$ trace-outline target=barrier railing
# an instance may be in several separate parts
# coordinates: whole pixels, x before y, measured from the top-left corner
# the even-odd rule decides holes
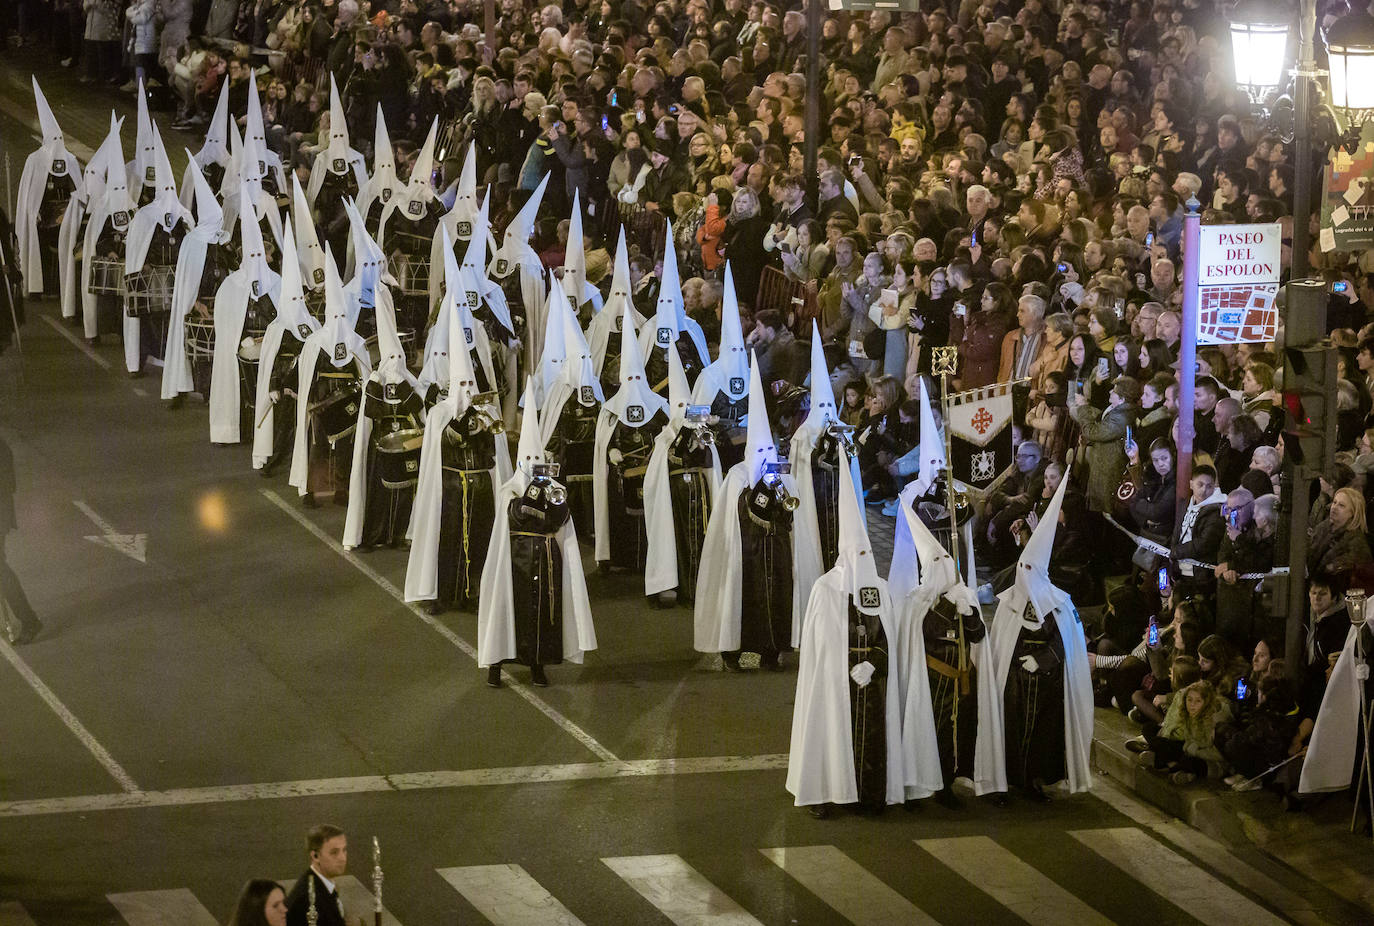
[[[788,277],[776,267],[765,267],[761,274],[754,310],[756,314],[765,309],[773,309],[781,314],[789,327],[799,336],[810,337],[810,323],[819,313],[817,299],[818,285],[816,281],[800,282]]]

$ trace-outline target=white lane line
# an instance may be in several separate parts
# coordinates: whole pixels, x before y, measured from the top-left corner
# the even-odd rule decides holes
[[[36,926],[34,921],[19,903],[12,901],[0,902],[0,926]]]
[[[129,926],[217,926],[217,919],[203,907],[190,890],[182,888],[171,890],[134,892],[107,895],[107,899],[118,910],[120,915]]]
[[[70,331],[60,322],[47,315],[40,315],[39,317],[76,348],[103,369],[107,371],[113,369],[110,361],[96,353],[88,344]]]
[[[971,884],[1034,926],[1061,926],[1067,922],[1077,926],[1112,926],[1112,921],[1090,907],[1052,880],[988,837],[976,836],[916,840],[918,845]]]
[[[148,395],[148,393],[140,387],[136,386],[132,386],[132,391],[138,396],[146,398]]]
[[[128,773],[99,742],[94,736],[38,676],[8,642],[0,638],[0,653],[59,718],[120,786],[127,794],[137,794],[140,788]]]
[[[1135,799],[1109,778],[1098,778],[1090,794],[1141,826],[1178,847],[1278,910],[1295,922],[1306,925],[1320,923],[1321,919],[1310,901],[1239,858],[1218,841],[1190,827],[1181,821]]]
[[[367,776],[231,785],[157,791],[144,791],[0,802],[0,818],[92,812],[153,807],[169,807],[381,792],[419,791],[471,787],[513,786],[578,781],[781,770],[787,768],[788,754],[769,754],[754,756],[629,760],[552,765],[406,773],[383,776]]]
[[[1244,924],[1248,926],[1279,925],[1285,921],[1155,840],[1151,835],[1133,827],[1070,831],[1071,836],[1148,888],[1204,923],[1221,924]]]
[[[677,926],[761,926],[760,922],[678,856],[672,854],[607,858],[600,860]]]
[[[833,845],[760,849],[761,853],[812,893],[856,926],[888,926],[899,923],[915,926],[933,926],[938,922]]]
[[[273,490],[263,489],[260,493],[331,549],[361,572],[428,626],[433,629],[476,663],[477,649],[418,605],[406,602],[401,590],[331,536]],[[507,686],[514,691],[603,761],[614,762],[619,759],[591,735],[554,708],[527,686],[517,681],[507,673],[503,673]]]
[[[582,921],[557,900],[520,866],[515,864],[438,868],[437,873],[460,893],[478,912],[495,926],[583,926]]]

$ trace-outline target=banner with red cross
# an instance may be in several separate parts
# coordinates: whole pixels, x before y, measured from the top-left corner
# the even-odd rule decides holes
[[[1013,383],[1004,383],[949,396],[946,405],[947,423],[950,435],[951,452],[950,463],[956,478],[971,486],[982,487],[993,481],[1002,470],[1013,463],[1011,420],[1013,416]]]

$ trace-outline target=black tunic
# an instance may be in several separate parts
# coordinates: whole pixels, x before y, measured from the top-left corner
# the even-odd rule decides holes
[[[682,426],[668,450],[669,490],[671,500],[678,572],[677,600],[681,605],[694,601],[702,550],[710,513],[712,460],[710,445],[703,440],[702,432],[695,427]]]
[[[126,245],[126,237],[130,227],[132,212],[121,210],[110,215],[104,226],[100,230],[96,239],[94,255],[86,255],[86,259],[95,258],[119,262],[118,272],[122,277]],[[102,292],[95,296],[98,334],[122,334],[123,305],[120,295]]]
[[[322,244],[327,244],[334,255],[340,256],[346,253],[350,231],[350,224],[344,205],[345,199],[356,199],[359,191],[354,171],[344,158],[337,160],[327,169],[314,203],[314,210]],[[337,162],[343,160],[342,166]]]
[[[72,172],[76,165],[63,158],[58,158],[53,161],[46,179],[36,220],[42,267],[43,293],[48,296],[56,295],[59,290],[58,246],[61,222],[76,187]]]
[[[278,397],[273,407],[273,455],[266,466],[273,467],[291,453],[294,442],[297,410],[297,399],[295,391],[298,384],[297,368],[304,339],[312,333],[307,326],[304,331],[293,333],[283,332],[269,375],[269,391],[277,393]]]
[[[441,606],[454,606],[475,610],[494,519],[494,489],[490,471],[495,465],[495,439],[470,407],[464,414],[447,425],[442,437],[442,501],[438,550],[437,600]]]
[[[579,536],[592,536],[594,527],[594,507],[592,481],[593,460],[595,453],[595,434],[600,408],[590,387],[583,387],[578,395],[570,395],[564,405],[546,451],[550,460],[560,465],[559,479],[567,488],[569,505]]]
[[[944,785],[948,788],[957,775],[969,775],[972,771],[977,722],[976,670],[970,657],[970,647],[985,638],[986,628],[977,610],[961,617],[955,606],[942,595],[926,614],[922,628],[925,647],[930,692]]]
[[[1058,611],[1047,616],[1039,628],[1022,627],[1013,650],[1004,697],[1005,711],[1006,769],[1009,784],[1022,787],[1052,784],[1066,778],[1064,695],[1064,649],[1056,624]],[[1037,665],[1034,672],[1027,671],[1020,660],[1027,656],[1033,657]]]
[[[255,418],[258,360],[246,358],[240,354],[237,358],[240,386],[240,399],[241,403],[240,422],[241,440],[251,441],[256,422]],[[261,340],[265,335],[265,330],[276,317],[277,308],[266,293],[255,297],[251,295],[246,305],[243,337]],[[317,375],[322,371],[321,364],[317,363]]]
[[[667,396],[668,384],[668,360],[666,351],[669,342],[659,339],[671,336],[671,329],[661,328],[656,333],[656,342],[645,358],[645,379],[657,393]],[[695,342],[685,330],[678,334],[676,344],[683,370],[689,385],[694,385],[697,378],[706,365],[705,359],[700,356]]]
[[[742,423],[748,412],[748,392],[738,400],[732,400],[729,394],[723,391],[717,393],[710,405],[710,415],[719,420],[712,424],[717,434],[717,446],[722,468],[725,471],[743,459],[746,437],[746,429]]]
[[[766,658],[774,658],[778,652],[791,650],[792,607],[792,513],[786,509],[774,490],[762,479],[738,498],[741,548],[741,651],[757,653]]]
[[[362,389],[357,361],[353,361],[340,368],[334,367],[328,355],[321,348],[315,361],[314,376],[306,396],[309,420],[307,493],[334,492],[340,498],[346,495],[350,476],[353,442],[356,431],[356,417]],[[323,415],[326,402],[330,402],[338,424],[328,424]],[[345,429],[344,422],[350,416],[355,426]],[[332,440],[329,431],[337,428]]]
[[[850,676],[849,683],[852,742],[859,807],[870,812],[881,812],[887,804],[887,770],[886,701],[888,678],[888,644],[879,616],[866,614],[855,607],[851,600],[849,604],[849,656],[847,664],[851,670],[867,661],[875,670],[868,684],[861,688]]]
[[[841,452],[835,437],[827,432],[819,438],[811,457],[812,488],[819,531],[819,547],[823,572],[833,568],[838,556],[839,525],[838,520],[839,481],[838,466],[847,464],[847,456]]]
[[[513,620],[515,629],[516,657],[511,661],[528,666],[560,664],[563,660],[563,559],[557,533],[570,517],[566,494],[560,502],[550,496],[566,491],[562,485],[547,478],[533,480],[523,495],[512,500],[508,509],[510,536]]]
[[[385,244],[388,254],[400,254],[410,259],[412,269],[425,268],[422,272],[416,272],[408,278],[398,279],[401,286],[393,290],[398,327],[415,331],[422,330],[429,316],[428,277],[432,242],[439,229],[442,213],[438,200],[431,200],[426,204],[408,203],[394,211],[387,226]],[[419,207],[421,211],[419,215],[401,215],[402,209]],[[419,291],[422,295],[410,295]]]
[[[404,540],[415,492],[415,482],[401,488],[389,487],[382,482],[379,442],[383,437],[404,430],[412,430],[422,428],[423,401],[409,382],[385,383],[370,379],[365,389],[362,413],[371,420],[372,424],[366,463],[367,499],[361,538],[361,546],[385,545],[395,547]]]
[[[643,572],[647,551],[644,503],[644,476],[655,437],[668,420],[662,411],[657,411],[649,421],[634,428],[621,421],[617,421],[607,446],[608,460],[607,486],[610,527],[610,566]]]

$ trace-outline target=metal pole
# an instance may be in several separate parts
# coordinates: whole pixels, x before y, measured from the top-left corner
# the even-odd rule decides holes
[[[1312,146],[1311,113],[1312,84],[1316,73],[1314,41],[1316,13],[1314,0],[1302,0],[1299,22],[1300,36],[1299,59],[1295,84],[1294,201],[1291,272],[1290,279],[1303,279],[1309,272],[1308,256],[1311,242],[1310,223],[1312,212],[1313,153]]]
[[[1182,247],[1183,261],[1183,303],[1182,328],[1180,338],[1178,415],[1179,427],[1176,474],[1176,493],[1177,523],[1181,521],[1189,499],[1195,429],[1194,422],[1194,398],[1196,371],[1196,342],[1198,326],[1199,292],[1200,204],[1196,198],[1191,196],[1187,202],[1183,225]]]
[[[804,170],[806,189],[806,199],[815,214],[819,214],[818,168],[818,147],[820,135],[820,103],[821,89],[820,40],[823,27],[822,16],[825,0],[806,0],[807,26],[807,49],[804,160]]]

